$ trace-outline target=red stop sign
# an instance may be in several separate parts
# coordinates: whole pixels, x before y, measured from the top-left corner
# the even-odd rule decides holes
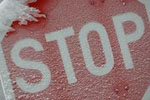
[[[144,0],[141,2],[135,0],[122,2],[118,0],[107,0],[101,2],[100,0],[60,0],[62,1],[53,0],[39,1],[37,3],[30,5],[38,8],[47,15],[47,19],[42,19],[37,23],[30,23],[26,26],[19,26],[18,24],[14,24],[15,32],[9,34],[3,39],[2,46],[3,56],[5,56],[6,68],[2,68],[4,72],[2,76],[8,75],[7,80],[11,80],[7,82],[10,88],[6,90],[6,97],[7,95],[7,91],[13,90],[13,98],[17,100],[149,100],[150,70],[150,42],[149,38],[150,34],[150,26],[149,15],[150,9],[148,5],[150,1]]]

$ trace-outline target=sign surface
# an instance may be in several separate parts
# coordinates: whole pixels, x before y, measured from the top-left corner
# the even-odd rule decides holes
[[[123,3],[119,0],[67,0],[40,0],[35,3],[30,5],[40,9],[48,17],[45,19],[40,18],[38,23],[31,22],[26,26],[21,26],[15,23],[12,26],[17,30],[14,32],[8,33],[3,40],[1,44],[4,57],[7,67],[3,69],[7,70],[5,74],[10,73],[9,82],[11,85],[10,89],[12,89],[16,100],[149,100],[150,88],[150,16],[150,6],[149,8],[150,1],[148,0],[139,1],[135,0],[125,0]]]

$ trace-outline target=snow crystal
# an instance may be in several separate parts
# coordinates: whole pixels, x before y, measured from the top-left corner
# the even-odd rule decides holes
[[[37,21],[35,22],[39,21],[35,18],[40,17],[45,17],[45,15],[44,14],[40,14],[40,11],[38,9],[31,7],[28,6],[29,3],[36,2],[36,0],[0,0],[0,40],[2,40],[6,33],[7,32],[13,29],[10,27],[13,21],[19,21],[19,23],[20,25],[25,24],[27,24],[28,21]]]

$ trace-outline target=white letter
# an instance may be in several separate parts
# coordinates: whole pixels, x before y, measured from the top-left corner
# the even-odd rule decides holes
[[[143,100],[149,100],[150,98],[150,86],[149,86],[146,91],[142,99]]]
[[[11,57],[13,62],[18,66],[25,69],[32,69],[40,71],[42,75],[42,78],[40,82],[36,84],[29,84],[21,77],[17,77],[16,79],[17,83],[21,89],[25,91],[25,92],[34,93],[39,92],[45,89],[49,86],[51,78],[51,74],[47,66],[41,62],[38,62],[26,60],[21,59],[20,55],[19,55],[22,49],[24,48],[31,47],[37,51],[42,51],[43,49],[42,45],[37,41],[33,39],[27,39],[20,41],[16,43],[14,47],[12,48],[11,53]]]
[[[114,60],[111,47],[110,44],[110,42],[106,31],[103,25],[100,24],[95,22],[91,22],[84,26],[83,27],[80,32],[80,36],[79,36],[81,48],[82,48],[83,54],[85,60],[86,66],[89,72],[91,72],[93,75],[100,76],[104,75],[110,72],[112,69],[114,65]],[[90,32],[92,31],[96,31],[99,35],[101,38],[102,44],[104,51],[104,52],[106,59],[106,64],[102,66],[99,69],[99,67],[94,65],[94,63],[91,53],[87,38],[88,38],[89,31]]]
[[[76,79],[74,71],[72,65],[72,64],[69,53],[66,42],[65,38],[73,35],[74,33],[74,29],[73,31],[72,27],[70,27],[59,31],[53,32],[51,32],[45,35],[46,40],[47,42],[57,40],[58,42],[58,44],[62,58],[64,64],[64,68],[66,73],[69,84],[74,83],[78,80]]]
[[[143,21],[141,17],[133,13],[126,13],[121,15],[115,16],[114,15],[113,20],[115,27],[117,35],[120,45],[121,50],[123,57],[123,58],[125,65],[126,69],[129,69],[134,68],[133,62],[131,56],[128,44],[135,41],[140,39],[144,33],[144,25]],[[131,21],[135,23],[136,27],[136,28],[135,32],[134,32],[130,34],[125,34],[124,27],[123,28],[123,23],[127,21]]]
[[[147,11],[147,15],[150,22],[150,0],[137,0],[140,2],[145,5],[146,11]]]

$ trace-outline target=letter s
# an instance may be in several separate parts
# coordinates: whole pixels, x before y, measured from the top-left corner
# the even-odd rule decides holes
[[[42,78],[40,82],[38,83],[30,84],[25,81],[22,77],[18,77],[17,76],[16,81],[18,85],[22,90],[26,92],[33,93],[39,92],[45,89],[49,86],[51,79],[51,75],[50,71],[46,65],[41,62],[31,61],[22,59],[19,54],[20,54],[20,53],[23,48],[32,47],[35,51],[39,51],[43,50],[43,48],[41,44],[36,40],[32,39],[26,39],[22,40],[16,43],[14,47],[12,48],[11,52],[11,56],[12,60],[16,65],[17,66],[18,66],[25,69],[31,69],[40,71],[42,75]]]

